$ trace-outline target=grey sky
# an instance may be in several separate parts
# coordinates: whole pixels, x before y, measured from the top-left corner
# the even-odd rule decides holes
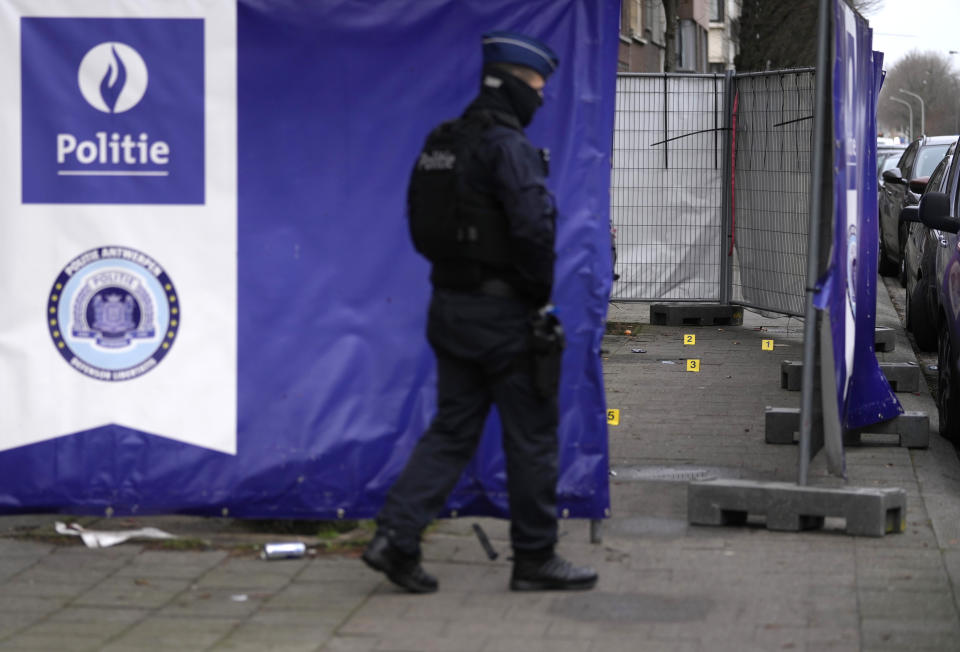
[[[873,49],[885,52],[884,68],[888,69],[913,48],[922,51],[935,51],[946,55],[951,50],[960,52],[960,0],[885,0],[882,8],[866,17],[874,31]],[[960,70],[960,53],[951,56],[955,70]]]

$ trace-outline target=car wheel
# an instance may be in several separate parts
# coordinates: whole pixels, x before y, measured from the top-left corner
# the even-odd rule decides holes
[[[938,337],[937,330],[934,325],[930,323],[927,317],[929,313],[927,304],[928,300],[924,285],[920,282],[916,284],[912,292],[907,293],[905,310],[906,314],[906,328],[913,333],[916,345],[922,351],[929,352],[936,351],[938,346]]]
[[[952,349],[947,323],[945,319],[941,321],[939,332],[938,359],[937,392],[937,403],[939,419],[939,433],[945,438],[956,443],[960,443],[960,381],[957,377],[956,370],[956,354]]]

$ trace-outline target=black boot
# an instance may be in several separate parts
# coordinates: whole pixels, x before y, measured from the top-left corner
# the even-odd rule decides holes
[[[597,574],[595,570],[589,567],[583,567],[577,566],[557,555],[553,555],[545,560],[527,559],[515,559],[510,585],[512,591],[574,590],[588,590],[593,588],[597,581]]]
[[[365,550],[362,556],[363,561],[371,568],[385,574],[391,582],[412,593],[428,593],[435,592],[439,586],[436,579],[424,571],[417,556],[407,555],[393,546],[385,535],[377,533]]]

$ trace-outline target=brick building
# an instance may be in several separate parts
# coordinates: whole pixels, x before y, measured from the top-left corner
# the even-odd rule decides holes
[[[676,72],[722,72],[733,67],[733,60],[738,50],[736,20],[740,12],[740,0],[676,0],[676,25],[675,30]],[[620,40],[618,58],[618,70],[622,72],[662,72],[664,68],[665,34],[667,21],[663,0],[622,0],[621,11]]]

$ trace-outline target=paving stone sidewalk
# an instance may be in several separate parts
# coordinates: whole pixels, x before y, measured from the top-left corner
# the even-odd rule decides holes
[[[224,520],[165,517],[137,521],[215,543],[213,550],[160,551],[134,542],[100,550],[14,536],[26,529],[51,528],[54,516],[0,517],[0,650],[249,650],[563,652],[746,650],[960,650],[960,466],[955,449],[936,434],[936,408],[925,386],[915,394],[898,394],[905,409],[925,411],[931,416],[931,446],[925,450],[907,450],[883,441],[846,450],[850,486],[902,487],[908,495],[907,532],[876,539],[850,538],[829,518],[825,530],[797,533],[768,532],[760,523],[724,528],[692,527],[686,524],[686,480],[715,477],[795,481],[798,448],[764,444],[764,408],[799,406],[800,394],[779,388],[779,362],[802,357],[802,322],[747,313],[743,327],[650,327],[645,304],[612,304],[610,335],[604,339],[605,375],[609,407],[620,409],[621,423],[610,428],[612,517],[603,523],[603,544],[590,544],[588,522],[562,520],[561,553],[596,566],[602,579],[592,593],[510,594],[507,523],[494,519],[441,520],[425,544],[425,565],[440,578],[440,592],[423,597],[400,593],[352,555],[328,555],[302,560],[262,561],[251,550],[269,536],[243,534]],[[896,351],[879,354],[881,360],[917,362],[894,306],[881,285],[877,325],[898,328]],[[481,522],[501,556],[490,562],[470,529]],[[821,456],[811,466],[811,483],[836,486],[843,482],[828,476]],[[121,528],[119,520],[87,520],[88,527]],[[685,372],[684,359],[700,359],[700,373]],[[684,333],[696,334],[696,346],[683,346]],[[774,351],[762,351],[761,339],[775,339]],[[620,324],[641,324],[626,336]]]

